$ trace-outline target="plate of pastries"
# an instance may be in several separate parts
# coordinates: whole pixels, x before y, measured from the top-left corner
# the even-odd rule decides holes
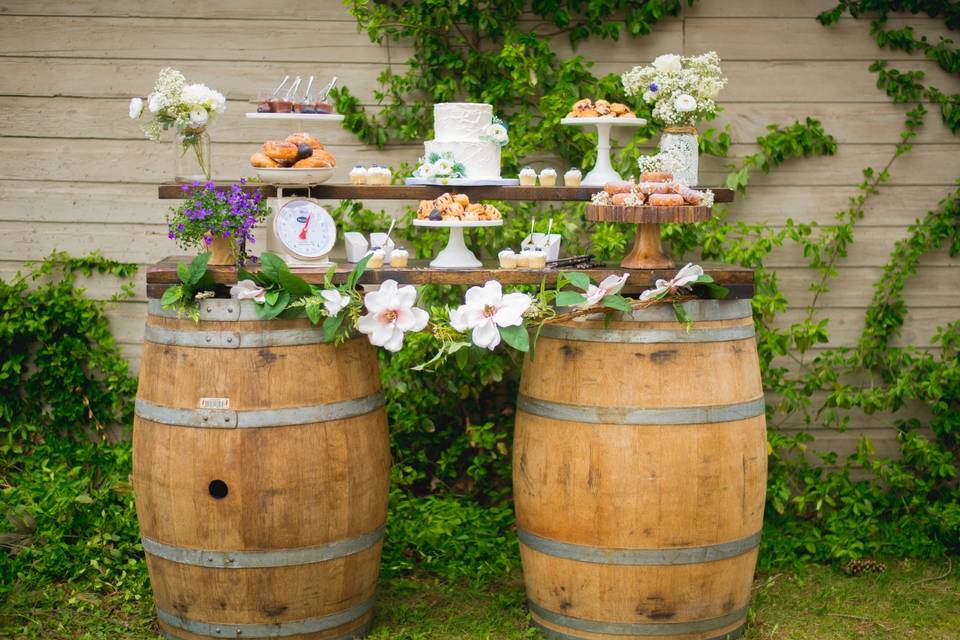
[[[461,226],[479,223],[478,226],[502,223],[502,214],[495,206],[481,203],[471,203],[467,194],[455,194],[445,193],[433,200],[424,200],[420,201],[414,225],[427,226],[431,223],[435,223],[439,226],[446,223],[468,223]]]
[[[641,174],[638,182],[628,181],[605,183],[603,191],[593,194],[592,203],[596,205],[671,207],[682,206],[712,206],[712,191],[700,191],[673,180],[673,175],[665,172],[647,172]]]
[[[636,116],[632,110],[625,104],[616,102],[612,102],[602,99],[593,100],[589,98],[585,98],[577,101],[572,105],[571,109],[566,118],[596,118],[600,117],[611,118],[635,118]]]
[[[250,163],[256,170],[259,177],[266,182],[282,184],[317,184],[327,181],[333,174],[336,163],[335,157],[328,151],[318,139],[305,132],[291,134],[282,140],[269,140],[263,143],[261,150],[250,156]]]

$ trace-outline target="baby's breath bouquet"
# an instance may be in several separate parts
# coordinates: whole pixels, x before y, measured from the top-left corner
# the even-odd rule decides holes
[[[154,141],[160,141],[162,132],[174,128],[178,153],[177,177],[184,180],[199,179],[210,179],[211,173],[209,152],[210,142],[206,130],[218,114],[222,114],[227,107],[224,95],[202,84],[187,84],[184,75],[178,70],[168,67],[161,70],[153,91],[145,99],[137,97],[132,99],[129,106],[129,116],[139,121],[147,110],[153,117],[141,126],[147,138]],[[191,151],[202,176],[190,175],[180,164]]]
[[[644,102],[653,105],[652,114],[654,121],[664,127],[695,127],[700,120],[713,118],[719,108],[715,101],[720,91],[728,81],[722,74],[719,56],[713,51],[692,57],[669,54],[658,56],[649,66],[637,66],[621,75],[621,80],[628,96],[641,96]]]

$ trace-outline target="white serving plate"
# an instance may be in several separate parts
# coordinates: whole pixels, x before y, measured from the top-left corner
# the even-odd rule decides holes
[[[623,117],[602,116],[600,117],[585,117],[581,118],[575,117],[566,117],[560,120],[560,125],[586,125],[609,124],[617,126],[640,126],[647,123],[646,119],[634,117],[633,118]]]
[[[444,228],[459,228],[503,226],[503,219],[493,220],[479,220],[475,221],[453,220],[445,220],[435,221],[431,220],[413,219],[413,226]]]
[[[404,180],[406,185],[452,186],[513,186],[519,184],[519,179],[513,178],[489,179],[449,178],[421,178],[409,177]]]
[[[322,121],[339,122],[344,120],[344,116],[340,114],[307,114],[291,112],[292,113],[269,113],[249,112],[244,115],[251,119],[280,120],[303,120]]]
[[[254,168],[258,176],[263,182],[275,185],[311,185],[323,183],[330,179],[333,175],[335,168],[327,168]]]

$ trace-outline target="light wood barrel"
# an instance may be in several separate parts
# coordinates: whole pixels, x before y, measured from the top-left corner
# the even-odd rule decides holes
[[[161,628],[169,638],[274,638],[328,640],[360,637],[367,632],[372,615],[387,508],[390,460],[387,425],[376,354],[364,337],[336,345],[323,342],[321,331],[306,320],[257,321],[251,301],[201,300],[201,322],[177,318],[152,299],[146,328],[135,414],[133,476],[138,517]]]
[[[533,358],[525,361],[519,396],[513,459],[513,484],[525,582],[533,620],[549,638],[599,640],[702,640],[741,637],[746,618],[763,517],[767,455],[763,396],[749,300],[732,301],[697,301],[684,304],[694,322],[689,333],[677,322],[669,305],[660,305],[621,316],[605,328],[602,321],[557,323],[543,327]]]

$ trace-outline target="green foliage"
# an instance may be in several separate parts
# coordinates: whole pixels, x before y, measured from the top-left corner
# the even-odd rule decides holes
[[[178,316],[184,316],[199,322],[199,296],[214,294],[215,284],[213,277],[207,270],[207,266],[211,253],[203,252],[194,257],[190,263],[178,263],[177,272],[180,284],[168,287],[161,296],[160,301],[163,308],[176,310]]]

